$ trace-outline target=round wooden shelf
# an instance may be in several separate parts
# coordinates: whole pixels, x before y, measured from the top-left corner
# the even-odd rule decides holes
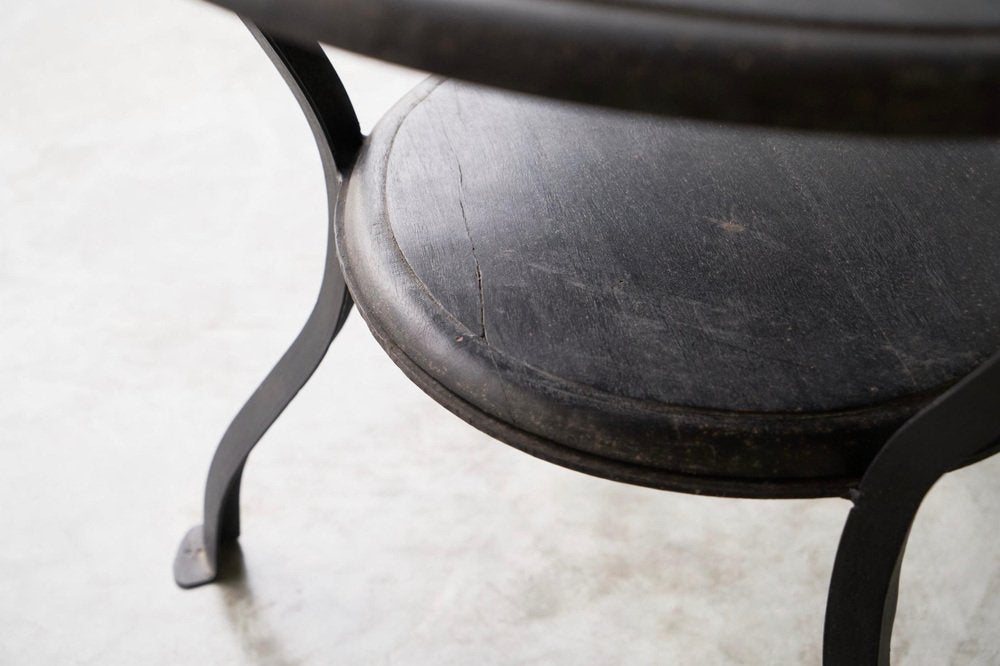
[[[996,142],[832,137],[672,120],[546,101],[450,81],[430,80],[404,100],[376,128],[347,183],[338,226],[338,248],[356,304],[377,337],[414,380],[457,414],[507,443],[585,471],[637,483],[697,492],[759,496],[843,494],[901,422],[1000,348],[1000,224],[1000,151]]]

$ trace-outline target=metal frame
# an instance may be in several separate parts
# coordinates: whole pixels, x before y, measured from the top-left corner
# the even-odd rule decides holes
[[[828,596],[824,642],[824,665],[829,666],[888,665],[892,629],[896,606],[901,565],[910,528],[923,499],[940,477],[972,459],[979,459],[995,453],[1000,441],[1000,357],[998,353],[908,421],[886,444],[869,467],[858,488],[852,495],[853,507],[848,516],[837,553]]]
[[[305,325],[291,346],[237,414],[220,441],[210,467],[205,494],[203,524],[192,528],[183,539],[174,563],[174,576],[178,585],[187,589],[210,582],[217,578],[220,549],[223,543],[235,541],[240,532],[239,507],[240,482],[244,465],[252,449],[315,371],[349,313],[352,303],[337,261],[333,228],[341,179],[353,164],[363,139],[353,108],[340,80],[319,45],[299,46],[266,33],[247,21],[248,27],[292,91],[307,118],[321,156],[328,195],[328,235],[324,274],[316,304]]]
[[[843,531],[830,584],[825,625],[824,666],[887,665],[903,555],[909,530],[923,499],[939,478],[949,471],[996,453],[1000,445],[1000,352],[920,411],[892,436],[869,467],[858,488],[850,496],[854,504]],[[220,442],[211,465],[206,489],[203,524],[191,529],[184,538],[174,564],[175,581],[185,589],[210,582],[218,576],[220,549],[239,536],[239,491],[242,471],[250,451],[314,372],[353,305],[336,257],[334,226],[341,178],[348,174],[363,140],[351,103],[333,67],[318,45],[298,46],[266,33],[247,21],[248,26],[298,100],[314,134],[321,155],[328,191],[329,227],[325,270],[316,306],[296,340],[236,416]]]

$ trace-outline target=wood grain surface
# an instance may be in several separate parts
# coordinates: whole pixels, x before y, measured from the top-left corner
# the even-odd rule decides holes
[[[697,473],[849,476],[896,423],[1000,348],[1000,147],[994,142],[858,138],[730,127],[603,111],[447,82],[426,84],[378,128],[349,184],[341,251],[361,311],[380,334],[447,389],[502,421],[570,446]],[[477,356],[480,369],[466,367]]]

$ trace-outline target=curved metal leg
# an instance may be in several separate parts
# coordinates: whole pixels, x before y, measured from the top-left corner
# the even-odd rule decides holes
[[[1000,357],[999,353],[952,388],[906,423],[889,441],[870,466],[853,498],[854,504],[846,522],[835,561],[827,604],[824,643],[824,666],[887,666],[902,560],[909,531],[923,498],[941,476],[973,457],[997,446],[1000,435]]]
[[[179,586],[187,588],[210,582],[217,577],[220,546],[236,539],[240,533],[239,508],[240,479],[245,462],[251,450],[314,372],[346,318],[352,303],[337,261],[333,231],[340,176],[349,170],[362,143],[362,136],[350,101],[336,73],[319,46],[299,46],[264,33],[251,23],[246,23],[298,100],[312,128],[322,159],[328,192],[329,222],[326,263],[318,300],[304,327],[291,346],[235,417],[220,442],[210,467],[205,496],[203,524],[190,529],[182,542],[174,563],[174,577]]]

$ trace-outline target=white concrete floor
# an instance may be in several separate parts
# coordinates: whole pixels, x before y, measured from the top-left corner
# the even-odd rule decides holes
[[[198,521],[203,480],[217,438],[237,408],[291,340],[311,307],[321,270],[325,217],[320,167],[305,123],[277,75],[235,17],[191,0],[36,0],[30,3],[6,1],[0,17],[0,469],[0,664],[819,664],[826,582],[847,504],[840,500],[776,502],[706,499],[628,487],[561,470],[503,446],[463,424],[412,386],[375,345],[360,318],[353,315],[322,367],[251,458],[244,485],[244,578],[183,593],[171,581],[171,562],[180,536]],[[929,497],[911,539],[894,646],[898,664],[1000,664],[999,459],[951,475]],[[332,51],[367,129],[421,75]]]

